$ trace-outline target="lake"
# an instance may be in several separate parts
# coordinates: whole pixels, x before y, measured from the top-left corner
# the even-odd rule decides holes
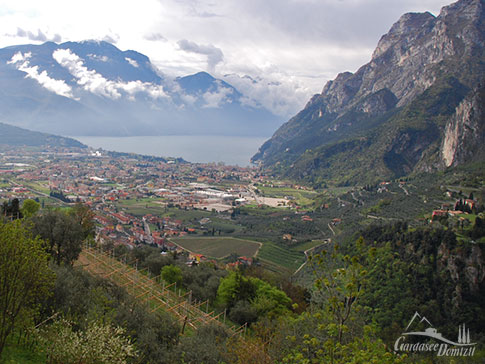
[[[250,158],[258,151],[258,148],[270,137],[245,137],[223,136],[178,136],[145,136],[123,137],[107,137],[75,136],[71,137],[89,146],[95,148],[100,148],[110,151],[124,152],[165,157],[180,157],[187,161],[199,163],[218,162],[223,162],[227,165],[231,165],[248,166]]]

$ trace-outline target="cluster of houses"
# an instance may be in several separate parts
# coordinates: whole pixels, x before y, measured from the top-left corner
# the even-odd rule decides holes
[[[466,214],[470,211],[474,210],[476,206],[476,202],[472,199],[465,199],[463,200],[457,200],[454,205],[447,203],[442,204],[441,209],[433,210],[431,220],[433,221],[437,219],[437,218],[450,217],[456,216],[459,217],[459,215]],[[464,219],[463,216],[459,218]]]

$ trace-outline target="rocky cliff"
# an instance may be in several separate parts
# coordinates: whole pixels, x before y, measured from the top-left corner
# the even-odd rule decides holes
[[[362,183],[405,175],[418,170],[430,170],[460,164],[477,158],[478,146],[484,141],[482,83],[485,73],[485,0],[461,0],[443,8],[438,18],[429,13],[412,13],[403,15],[379,41],[370,61],[355,73],[345,72],[326,84],[321,94],[314,95],[303,110],[277,130],[271,139],[265,143],[252,160],[277,173],[306,180],[317,185],[330,179],[339,184]]]

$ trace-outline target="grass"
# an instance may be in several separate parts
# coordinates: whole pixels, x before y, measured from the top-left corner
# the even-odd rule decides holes
[[[264,242],[262,247],[259,251],[257,257],[264,262],[269,262],[278,266],[284,267],[289,270],[295,271],[305,260],[304,254],[300,251],[289,249],[285,247],[280,246],[275,243],[271,242]]]
[[[47,181],[32,181],[30,182],[22,181],[18,183],[25,185],[24,186],[31,188],[33,190],[38,191],[45,194],[49,194],[50,193],[50,189],[48,186],[48,185]]]
[[[130,214],[137,216],[143,216],[147,214],[160,215],[164,212],[164,207],[154,201],[158,200],[147,198],[137,200],[136,199],[122,200],[117,201],[118,208],[123,210]]]
[[[6,345],[1,355],[0,362],[2,364],[42,364],[46,363],[45,354],[27,345],[18,343],[16,337],[12,337],[7,340]]]
[[[176,238],[171,240],[182,247],[195,253],[202,254],[208,257],[220,259],[234,253],[238,254],[240,256],[252,257],[257,253],[260,247],[260,243],[253,241],[227,237],[208,237],[196,238],[189,237],[185,238]]]
[[[307,250],[323,244],[326,242],[322,240],[310,240],[312,241],[305,242],[292,247],[292,249],[301,252],[303,252]]]
[[[263,194],[266,197],[282,198],[286,196],[291,196],[295,198],[297,203],[302,206],[309,205],[313,204],[313,198],[318,194],[313,191],[300,190],[286,187],[274,187],[258,186],[258,188]]]

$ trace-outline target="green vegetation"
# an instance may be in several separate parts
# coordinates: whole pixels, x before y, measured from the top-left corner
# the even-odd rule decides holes
[[[86,146],[74,139],[38,132],[28,130],[2,123],[0,123],[0,145],[21,146],[40,147],[44,146],[59,147],[71,147],[86,148]]]
[[[260,243],[252,241],[228,237],[215,237],[201,238],[189,237],[187,238],[177,238],[171,239],[176,243],[186,249],[195,253],[202,254],[208,257],[219,259],[223,258],[235,252],[239,256],[253,257],[258,251],[260,247]]]
[[[306,206],[311,205],[316,194],[316,192],[297,189],[286,187],[280,187],[276,186],[272,187],[264,186],[258,186],[258,191],[259,189],[261,195],[266,197],[281,198],[289,197],[293,199],[299,206]]]
[[[152,214],[157,215],[161,214],[165,210],[163,206],[159,203],[161,200],[154,199],[150,198],[144,198],[140,199],[129,199],[117,201],[116,205],[119,210],[127,211],[126,212],[135,216],[143,216],[147,214]]]
[[[294,250],[303,252],[317,247],[327,243],[326,241],[320,240],[312,240],[310,241],[301,243],[292,247],[293,249]]]
[[[25,364],[46,364],[46,358],[45,353],[40,350],[36,347],[29,340],[23,340],[18,333],[8,339],[5,347],[0,357],[0,363]]]
[[[55,276],[48,266],[48,254],[44,251],[43,242],[38,238],[33,238],[30,232],[18,220],[7,223],[0,222],[0,298],[0,353],[0,357],[5,346],[7,338],[14,333],[24,331],[32,324],[38,309],[38,304],[47,297]]]
[[[39,333],[40,343],[46,350],[49,363],[56,364],[75,364],[79,363],[92,364],[102,363],[105,364],[127,364],[129,359],[136,357],[136,352],[134,346],[126,335],[125,330],[120,327],[115,327],[108,323],[104,323],[93,321],[88,323],[85,329],[79,330],[74,329],[74,324],[66,320],[57,320],[50,324]]]
[[[260,279],[252,277],[246,277],[237,272],[231,272],[228,276],[222,279],[218,289],[216,302],[229,310],[229,317],[235,322],[241,324],[254,322],[259,318],[273,318],[289,314],[289,309],[291,301],[284,292],[274,287]]]
[[[285,268],[288,270],[293,271],[297,269],[305,260],[304,254],[300,251],[298,251],[286,248],[271,242],[264,242],[257,256],[261,261],[264,265],[267,261],[270,263],[268,267],[271,271],[271,265],[274,264],[281,267]]]
[[[50,210],[44,211],[40,214],[32,216],[31,220],[33,225],[33,233],[45,240],[47,250],[59,266],[62,262],[67,264],[71,264],[78,258],[83,241],[89,237],[93,232],[94,225],[92,219],[92,214],[88,207],[78,204],[75,208],[67,211],[59,210]]]
[[[161,272],[161,276],[163,280],[170,284],[171,284],[175,283],[180,284],[183,278],[182,276],[182,272],[181,268],[178,267],[173,265],[167,265],[162,268]]]

